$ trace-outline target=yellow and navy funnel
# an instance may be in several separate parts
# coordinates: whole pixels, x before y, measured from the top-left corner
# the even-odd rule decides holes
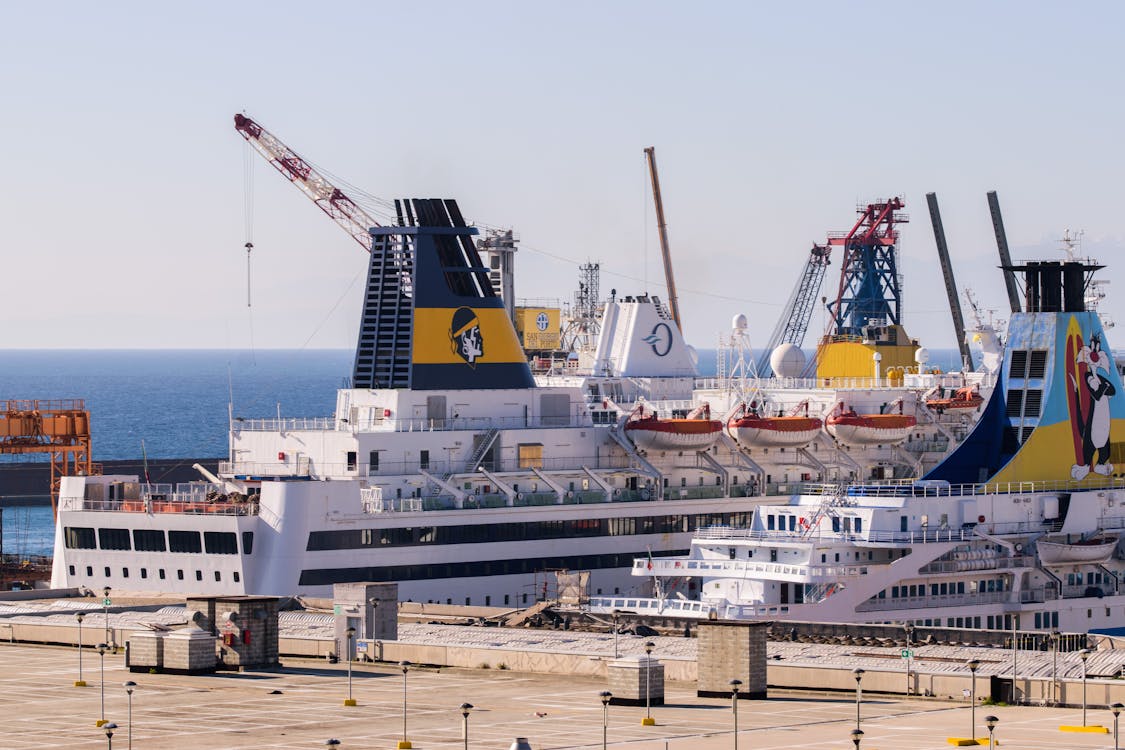
[[[534,381],[516,333],[501,299],[497,297],[472,239],[478,230],[466,225],[455,201],[446,199],[409,199],[395,202],[399,226],[371,228],[372,249],[353,375],[354,388],[463,389],[509,389],[534,387]]]
[[[1095,484],[1108,477],[1125,475],[1125,393],[1099,316],[1085,308],[1085,292],[1090,278],[1101,266],[1076,262],[1043,262],[1011,267],[1025,274],[1026,312],[1013,314],[1009,327],[1007,348],[999,382],[980,421],[965,442],[924,478],[961,483],[1006,483],[1051,480],[1070,480]]]

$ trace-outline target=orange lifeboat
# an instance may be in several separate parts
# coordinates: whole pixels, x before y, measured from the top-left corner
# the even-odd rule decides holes
[[[639,416],[644,410],[640,406],[636,412],[638,417],[627,422],[624,428],[626,433],[635,445],[643,449],[672,450],[703,450],[714,444],[722,434],[722,421],[709,419],[709,406],[699,410],[704,418],[695,418],[694,413],[685,418],[660,418],[654,413],[647,416]]]
[[[937,397],[927,398],[925,402],[928,407],[939,412],[949,409],[966,409],[975,408],[983,404],[984,400],[976,386],[967,386],[956,389],[949,397]]]
[[[860,414],[851,409],[844,410],[842,401],[826,420],[826,430],[841,443],[848,445],[895,444],[905,440],[917,422],[915,417],[902,414]]]
[[[807,416],[808,407],[805,401],[805,416],[794,415],[767,417],[754,412],[754,404],[740,416],[733,417],[728,424],[729,432],[741,443],[752,446],[775,447],[799,447],[807,445],[816,438],[823,424],[821,419]]]

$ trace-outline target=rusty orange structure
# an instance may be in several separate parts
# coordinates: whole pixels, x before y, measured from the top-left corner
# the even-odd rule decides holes
[[[52,399],[48,400],[0,400],[0,454],[45,454],[49,456],[51,471],[51,499],[53,511],[57,511],[57,503],[62,477],[81,473],[90,474],[100,473],[91,458],[90,415],[81,399]]]

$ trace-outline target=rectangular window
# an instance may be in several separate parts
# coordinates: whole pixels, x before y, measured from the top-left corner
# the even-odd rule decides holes
[[[233,572],[233,581],[236,583],[240,582],[240,574],[238,571],[234,571],[236,572]]]
[[[177,572],[177,579],[182,581],[183,579],[184,581],[184,572],[182,569],[178,569]]]
[[[379,452],[375,450],[369,451],[369,472],[372,473],[377,472],[379,468]]]
[[[208,554],[238,554],[237,535],[232,532],[216,532],[206,531],[204,535],[205,549]]]
[[[143,579],[147,579],[147,568],[142,567],[140,570],[140,577]]]
[[[103,528],[98,530],[99,544],[100,548],[104,550],[130,550],[129,532],[127,529],[113,528]]]
[[[254,535],[254,531],[242,531],[242,538],[243,554],[248,555],[252,554]]]
[[[147,530],[137,529],[133,531],[133,539],[134,549],[138,551],[149,551],[162,552],[166,551],[166,544],[164,530]]]
[[[348,451],[346,454],[347,471],[355,471],[357,467],[357,453],[354,451]]]
[[[165,580],[166,578],[165,569],[159,569],[158,572],[158,576],[160,580]]]
[[[429,450],[421,450],[420,453],[419,465],[421,470],[428,470],[430,467],[430,454]]]
[[[96,549],[95,533],[93,528],[83,527],[67,527],[64,529],[65,543],[66,547],[70,549]]]
[[[87,566],[86,569],[86,576],[88,577],[93,577],[92,566]]]
[[[178,553],[198,553],[202,551],[201,541],[199,532],[195,531],[185,531],[169,530],[168,535],[169,552]]]
[[[857,517],[854,521],[854,529],[857,534],[862,532],[862,519]]]
[[[76,571],[74,565],[69,565],[68,567],[68,571],[70,576],[74,576]]]
[[[105,568],[104,566],[104,576],[107,578],[111,577],[111,571],[110,567],[106,566]]]
[[[202,581],[203,579],[202,572],[201,570],[197,570],[195,571],[196,575],[196,580],[198,581]]]
[[[124,578],[128,578],[129,576],[129,569],[127,568],[123,568],[122,571],[122,577]]]
[[[221,579],[221,575],[220,571],[215,571],[214,573],[215,581],[220,583]]]

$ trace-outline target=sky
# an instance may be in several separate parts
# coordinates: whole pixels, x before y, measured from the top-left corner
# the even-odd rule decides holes
[[[713,347],[738,312],[749,316],[752,345],[767,341],[813,244],[853,225],[857,205],[901,195],[912,221],[902,227],[903,324],[932,349],[956,346],[924,197],[936,191],[960,289],[971,288],[986,308],[1007,309],[985,194],[997,190],[1014,259],[1054,257],[1064,230],[1083,231],[1083,252],[1111,265],[1101,276],[1112,281],[1102,312],[1125,323],[1121,257],[1125,105],[1120,40],[1125,8],[1121,3],[568,2],[96,3],[0,3],[0,149],[8,178],[0,184],[0,244],[3,254],[0,348],[352,348],[356,335],[367,254],[256,154],[248,171],[247,145],[233,128],[233,114],[244,111],[313,163],[378,198],[453,197],[478,225],[511,228],[519,237],[517,297],[568,300],[583,261],[601,262],[603,292],[666,294],[643,147],[655,146],[685,335],[697,347]],[[825,288],[839,280],[836,257]],[[255,244],[248,273],[244,243]]]

